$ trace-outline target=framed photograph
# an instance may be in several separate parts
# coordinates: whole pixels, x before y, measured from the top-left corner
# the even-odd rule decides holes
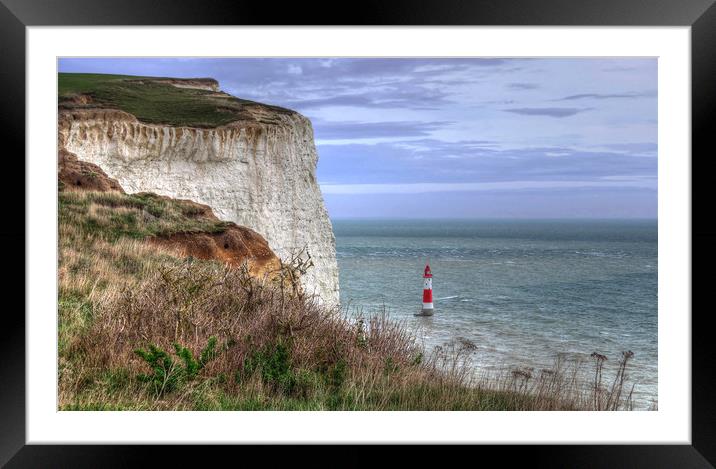
[[[695,153],[704,153],[713,129],[716,11],[712,0],[599,3],[573,2],[430,2],[419,9],[409,5],[364,5],[353,18],[317,17],[296,5],[284,10],[219,1],[199,10],[185,2],[155,2],[149,5],[2,0],[0,14],[4,95],[3,129],[16,165],[12,194],[24,193],[24,208],[11,196],[7,225],[2,235],[14,246],[24,245],[24,271],[25,311],[3,328],[1,461],[9,466],[139,464],[160,444],[479,444],[496,455],[515,444],[514,457],[539,466],[712,467],[716,460],[716,436],[707,309],[693,301],[693,286],[709,278],[695,275],[691,259],[706,266],[712,259],[714,229],[707,215],[697,219],[693,208],[706,206],[709,194],[695,192]],[[169,459],[182,462],[191,449],[178,446]],[[411,454],[420,463],[426,453],[423,448]]]

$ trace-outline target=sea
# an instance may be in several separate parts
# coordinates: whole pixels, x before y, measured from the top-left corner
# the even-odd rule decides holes
[[[635,385],[633,393],[634,409],[645,410],[655,408],[657,401],[657,299],[658,247],[657,220],[357,220],[333,219],[340,276],[340,297],[345,313],[351,315],[387,314],[391,319],[404,323],[428,351],[455,341],[468,341],[476,345],[470,360],[476,372],[497,372],[516,368],[550,369],[559,357],[583,361],[588,369],[593,370],[589,355],[596,351],[608,357],[605,378],[610,377],[624,350],[635,352],[628,369],[628,382]],[[433,276],[434,316],[414,317],[421,308],[424,266],[430,264]]]

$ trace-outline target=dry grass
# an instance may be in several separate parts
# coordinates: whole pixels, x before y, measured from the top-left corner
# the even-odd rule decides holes
[[[326,308],[301,294],[294,271],[307,266],[284,265],[278,282],[253,278],[246,267],[231,268],[219,262],[181,259],[132,235],[197,223],[179,207],[165,207],[152,218],[144,214],[148,209],[131,196],[113,193],[62,193],[60,208],[59,319],[59,400],[61,409],[150,410],[619,410],[631,408],[631,388],[627,383],[627,368],[631,355],[626,352],[615,376],[603,376],[603,360],[594,354],[595,374],[585,380],[584,366],[559,360],[551,370],[518,369],[491,376],[476,377],[470,361],[474,345],[462,339],[426,353],[404,324],[389,320],[385,314],[372,317],[348,317],[339,310]],[[150,351],[153,346],[165,356],[151,364],[136,351]],[[216,353],[202,362],[202,353],[212,339],[217,341]],[[193,372],[187,363],[199,364]]]
[[[453,343],[426,356],[404,325],[390,321],[383,315],[355,321],[273,284],[257,282],[243,269],[230,269],[216,263],[186,262],[160,266],[140,283],[111,289],[100,296],[90,291],[93,307],[92,319],[65,349],[65,355],[74,359],[71,373],[63,375],[60,400],[62,408],[225,409],[463,410],[592,410],[595,394],[601,409],[615,410],[628,407],[628,400],[620,396],[623,382],[618,375],[611,392],[597,392],[577,379],[577,372],[562,366],[536,374],[526,369],[493,378],[475,379],[468,360],[473,348],[469,343]],[[219,344],[217,355],[192,380],[177,376],[181,384],[171,392],[160,392],[136,378],[152,369],[135,351],[155,346],[171,355],[176,343],[182,345],[198,358],[212,336]],[[172,368],[179,371],[181,359],[174,355]]]

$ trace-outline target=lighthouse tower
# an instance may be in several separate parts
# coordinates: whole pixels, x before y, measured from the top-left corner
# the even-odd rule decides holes
[[[433,303],[432,280],[432,275],[430,267],[427,263],[424,272],[424,286],[423,293],[422,308],[421,315],[432,316],[434,311]]]

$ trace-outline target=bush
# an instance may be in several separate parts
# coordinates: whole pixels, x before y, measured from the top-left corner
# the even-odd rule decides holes
[[[150,384],[156,396],[160,396],[176,389],[184,382],[193,380],[209,361],[216,357],[216,337],[211,336],[201,353],[198,362],[194,357],[191,350],[174,342],[175,355],[180,358],[181,362],[177,363],[169,354],[154,344],[149,345],[148,350],[140,349],[134,351],[140,357],[150,366],[152,373],[138,375],[139,380]]]
[[[263,383],[269,386],[274,390],[286,394],[291,394],[294,390],[297,380],[296,375],[292,369],[290,351],[287,345],[282,340],[278,340],[275,344],[269,344],[260,350],[253,353],[245,360],[243,367],[243,372],[237,376],[239,381],[246,377],[253,375],[254,372],[260,372]]]
[[[336,363],[331,369],[328,375],[328,384],[331,390],[335,392],[339,390],[343,385],[346,378],[347,370],[347,365],[344,359],[339,359]]]
[[[138,374],[139,380],[149,384],[153,390],[156,396],[161,396],[166,392],[170,392],[177,387],[179,379],[179,371],[173,359],[164,351],[153,344],[149,344],[148,350],[140,349],[134,351],[140,357],[148,364],[152,371],[150,374]]]

